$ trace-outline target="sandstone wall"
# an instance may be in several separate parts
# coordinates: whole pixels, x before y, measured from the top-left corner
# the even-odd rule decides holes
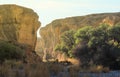
[[[34,51],[35,48],[37,37],[36,33],[38,28],[39,28],[40,24],[40,22],[38,20],[38,15],[31,9],[15,5],[0,5],[0,40],[3,40],[16,42],[30,46]]]

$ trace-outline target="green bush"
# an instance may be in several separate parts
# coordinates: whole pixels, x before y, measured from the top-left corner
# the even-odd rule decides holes
[[[5,41],[0,41],[0,62],[2,62],[6,60],[10,60],[13,59],[18,60],[23,58],[24,56],[24,49],[23,51],[20,47],[16,46],[15,45]]]

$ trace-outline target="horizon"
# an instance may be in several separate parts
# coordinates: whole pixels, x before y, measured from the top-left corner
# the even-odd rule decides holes
[[[86,0],[70,0],[72,1],[66,0],[39,0],[41,1],[33,0],[29,1],[21,0],[20,1],[12,0],[13,1],[9,0],[5,1],[6,0],[0,0],[0,5],[7,4],[14,4],[25,7],[29,8],[33,10],[37,13],[39,17],[39,21],[41,22],[41,27],[44,27],[45,26],[54,20],[64,18],[78,16],[80,16],[92,14],[105,13],[109,13],[120,12],[120,4],[119,6],[120,1],[118,0],[111,1],[109,0],[94,0],[90,1]],[[37,34],[38,36],[40,35],[38,34]]]

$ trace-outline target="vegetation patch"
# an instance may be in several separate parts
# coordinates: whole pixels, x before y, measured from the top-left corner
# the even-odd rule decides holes
[[[67,31],[61,35],[61,39],[59,44],[57,46],[56,44],[55,50],[57,51],[61,51],[67,55],[68,57],[72,57],[77,58],[79,59],[81,63],[81,67],[86,68],[88,68],[94,65],[97,66],[102,65],[103,67],[107,67],[114,70],[118,70],[120,66],[120,25],[112,26],[110,26],[106,24],[101,24],[101,25],[97,27],[87,26],[84,27],[77,30],[78,31],[72,31],[74,30]]]

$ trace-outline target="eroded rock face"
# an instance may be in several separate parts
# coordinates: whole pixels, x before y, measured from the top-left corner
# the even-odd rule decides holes
[[[55,51],[54,53],[54,48],[60,41],[60,37],[62,34],[63,33],[66,31],[71,30],[76,30],[84,26],[93,26],[95,27],[100,25],[101,24],[105,23],[110,25],[111,26],[115,25],[120,24],[120,12],[116,13],[106,13],[98,14],[94,14],[83,16],[71,17],[63,19],[58,19],[53,21],[44,27],[40,29],[41,38],[38,42],[39,47],[35,49],[37,50],[40,55],[41,56],[45,56],[41,54],[44,54],[44,52],[45,49],[47,53],[45,53],[46,54],[54,58],[55,57],[59,54],[55,55],[57,54],[54,55]]]
[[[37,36],[36,34],[38,27],[39,29],[40,22],[38,20],[38,16],[33,10],[19,6],[15,5],[0,5],[0,39],[3,40],[9,41],[13,41],[23,44],[30,46],[32,49],[33,51],[35,48]]]

